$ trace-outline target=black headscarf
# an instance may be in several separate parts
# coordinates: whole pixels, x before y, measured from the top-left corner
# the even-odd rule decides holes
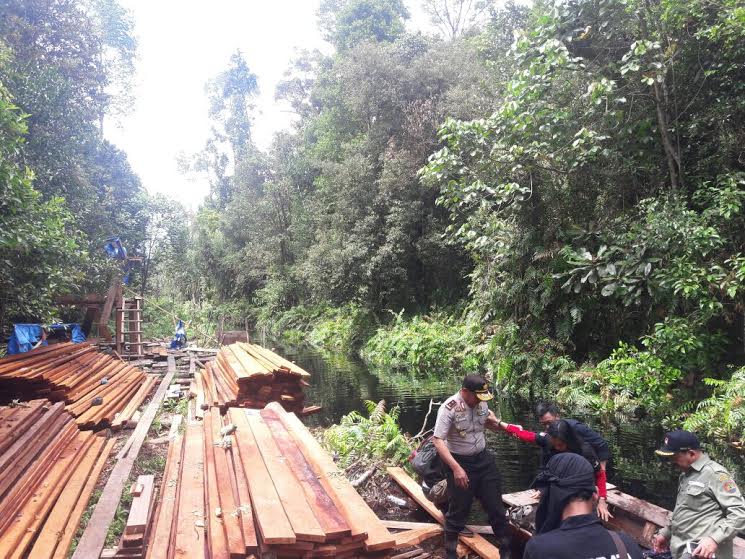
[[[592,493],[596,491],[593,466],[582,456],[567,451],[553,456],[549,461],[545,469],[539,473],[532,487],[541,490],[542,495],[536,514],[536,523],[537,533],[544,533],[560,527],[563,509],[570,500],[579,493],[585,491]]]

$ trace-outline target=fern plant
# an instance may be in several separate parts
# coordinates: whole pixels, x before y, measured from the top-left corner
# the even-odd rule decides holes
[[[696,411],[687,418],[684,424],[686,429],[702,434],[709,439],[722,441],[741,452],[745,449],[745,366],[736,371],[728,381],[708,378],[704,379],[705,383],[714,389],[713,394],[698,404]]]
[[[386,411],[385,400],[379,402],[365,401],[368,417],[356,411],[351,412],[343,417],[338,424],[325,431],[323,441],[328,448],[338,454],[340,466],[345,467],[357,461],[381,461],[394,465],[406,465],[407,459],[413,448],[413,441],[401,431],[398,421],[400,411],[397,406]]]

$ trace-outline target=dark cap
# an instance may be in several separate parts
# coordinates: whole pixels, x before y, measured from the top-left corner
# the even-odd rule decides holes
[[[659,449],[655,451],[657,455],[667,457],[673,456],[677,452],[691,450],[697,450],[701,448],[700,443],[696,435],[688,431],[682,430],[676,430],[666,434],[664,441],[664,445]]]
[[[464,377],[462,387],[475,393],[480,401],[487,401],[493,398],[493,394],[489,393],[488,383],[482,376],[475,374],[469,374]]]

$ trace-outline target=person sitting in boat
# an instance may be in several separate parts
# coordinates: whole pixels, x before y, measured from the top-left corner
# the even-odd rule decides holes
[[[607,501],[606,472],[593,446],[586,441],[573,427],[568,420],[559,419],[552,422],[547,426],[546,432],[537,433],[523,429],[520,425],[510,424],[500,421],[498,427],[518,439],[542,447],[542,460],[541,467],[544,468],[553,455],[565,452],[572,452],[582,456],[591,463],[594,469],[599,495],[599,499],[597,507],[598,516],[605,521],[613,517],[608,510]]]
[[[676,501],[670,524],[655,535],[653,542],[656,551],[671,551],[673,559],[680,559],[687,551],[694,557],[706,559],[732,559],[734,555],[733,538],[740,532],[745,532],[745,500],[732,476],[723,466],[712,460],[702,451],[700,443],[695,434],[684,430],[676,430],[666,434],[663,446],[655,452],[667,459],[681,471]]]
[[[642,551],[633,539],[625,534],[613,532],[603,527],[598,517],[593,514],[597,495],[593,466],[582,456],[565,451],[552,457],[536,479],[533,485],[541,490],[541,498],[536,515],[537,534],[529,540],[522,559],[609,559],[613,558],[642,559]]]

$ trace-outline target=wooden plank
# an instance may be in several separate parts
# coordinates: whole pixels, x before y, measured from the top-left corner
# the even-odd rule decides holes
[[[268,545],[279,544],[292,544],[296,542],[295,533],[282,505],[282,501],[278,495],[247,420],[244,410],[232,408],[229,412],[231,420],[236,426],[237,430],[234,439],[237,444],[239,455],[247,481],[254,513],[262,540]]]
[[[107,462],[112,449],[117,440],[112,438],[107,440],[105,445],[94,467],[89,476],[78,500],[75,506],[69,516],[67,523],[59,537],[58,543],[54,551],[53,559],[63,559],[67,557],[69,548],[73,538],[77,531],[83,514],[88,507],[88,503],[103,469]]]
[[[72,557],[74,559],[86,559],[99,556],[104,546],[107,532],[116,512],[124,487],[143,442],[167,390],[176,372],[175,359],[169,355],[168,362],[168,370],[137,426],[134,430],[123,450],[117,457],[117,462],[112,471],[98,503]]]
[[[267,468],[273,481],[285,512],[291,524],[297,539],[314,542],[326,542],[326,536],[318,521],[315,517],[311,507],[305,498],[305,492],[287,464],[282,454],[276,444],[266,424],[260,415],[249,415],[247,419]],[[257,510],[257,514],[261,514],[261,510]]]
[[[428,527],[419,528],[395,534],[395,549],[397,550],[406,547],[417,545],[428,539],[438,536],[441,536],[444,532],[442,526],[438,525],[432,525]]]
[[[237,488],[232,479],[234,475],[228,463],[230,449],[214,444],[221,440],[220,432],[222,427],[222,423],[219,411],[216,407],[205,413],[205,430],[212,429],[211,450],[213,454],[214,474],[216,479],[219,501],[215,504],[221,508],[223,525],[227,541],[227,546],[230,556],[238,559],[245,555],[245,547],[240,520],[240,511],[237,505]]]
[[[195,423],[187,426],[184,438],[184,453],[182,473],[178,499],[179,503],[175,539],[175,555],[179,557],[202,558],[206,557],[205,542],[204,478],[204,439],[202,426]],[[169,361],[174,358],[169,355]]]
[[[0,556],[15,559],[27,556],[27,549],[37,535],[42,524],[45,520],[54,503],[92,442],[92,433],[78,433],[72,443],[67,447],[26,505],[14,524],[3,534],[2,547],[9,546],[4,553],[0,552]]]
[[[340,538],[351,534],[351,529],[346,521],[315,475],[310,465],[298,447],[295,441],[274,412],[265,409],[261,414],[270,430],[275,441],[285,460],[302,487],[307,501],[311,507],[321,527],[328,538]]]
[[[135,485],[140,489],[139,493],[133,498],[124,532],[127,535],[144,534],[149,521],[153,499],[154,485],[154,475],[139,475]]]
[[[148,559],[166,559],[173,533],[172,528],[174,521],[178,495],[179,483],[182,461],[183,437],[176,435],[169,446],[167,460],[162,481],[159,501],[147,553]]]
[[[206,519],[207,537],[209,556],[215,559],[226,559],[230,556],[224,522],[224,516],[221,512],[220,498],[218,486],[218,476],[215,468],[213,419],[211,411],[207,411],[204,415],[203,429],[205,438],[204,449],[205,508],[207,517]]]
[[[253,513],[247,481],[240,458],[238,454],[235,437],[231,436],[231,447],[229,465],[233,472],[236,482],[237,502],[239,506],[241,527],[245,546],[245,554],[251,554],[257,552],[258,548],[258,544]]]
[[[389,474],[409,496],[413,498],[423,509],[439,523],[443,525],[445,521],[444,514],[424,495],[420,485],[416,482],[400,467],[390,467],[386,469]],[[467,546],[481,557],[492,559],[500,559],[499,550],[480,535],[475,533],[470,537],[460,537],[459,541]]]
[[[40,534],[30,552],[30,556],[40,559],[51,558],[62,536],[71,514],[82,494],[89,478],[94,470],[100,454],[106,443],[106,439],[102,437],[96,437],[79,465],[75,470],[56,502]]]
[[[393,538],[377,516],[338,469],[331,458],[294,414],[288,413],[278,403],[274,402],[267,406],[266,410],[272,410],[295,439],[318,478],[337,507],[342,513],[352,529],[352,535],[366,532],[368,536],[365,542],[365,550],[370,551],[376,551],[392,549],[395,543]]]

